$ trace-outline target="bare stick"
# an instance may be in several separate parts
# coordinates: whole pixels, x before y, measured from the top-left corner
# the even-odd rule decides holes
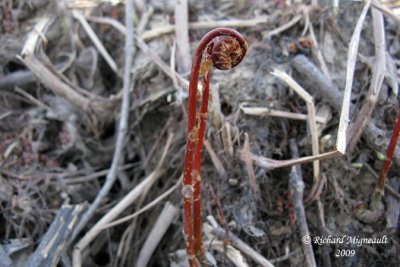
[[[358,47],[363,23],[365,19],[366,14],[370,6],[370,0],[367,0],[365,4],[361,14],[358,20],[353,34],[349,45],[347,63],[346,82],[343,100],[342,105],[341,114],[336,145],[337,150],[344,155],[346,151],[347,143],[347,130],[349,122],[349,117],[351,100],[351,91],[352,87],[355,68],[356,61],[358,52]]]
[[[153,227],[144,244],[139,254],[136,264],[137,267],[143,267],[147,266],[151,256],[164,235],[178,212],[177,208],[169,202],[167,202]]]
[[[71,240],[74,240],[92,217],[103,199],[109,192],[116,179],[119,166],[123,153],[125,145],[125,136],[128,129],[129,105],[131,82],[131,72],[133,56],[133,0],[127,0],[125,7],[125,21],[127,29],[127,35],[125,39],[125,60],[123,84],[123,96],[121,108],[121,112],[116,143],[114,153],[113,160],[109,171],[107,175],[105,183],[92,204],[84,215],[79,225],[73,233]]]
[[[309,237],[309,232],[305,212],[303,202],[304,189],[305,185],[301,173],[301,169],[299,165],[295,165],[297,166],[293,166],[290,174],[289,187],[292,198],[294,203],[297,220],[297,225],[299,229],[301,239],[304,240],[305,237]],[[306,266],[311,267],[315,267],[316,265],[314,254],[312,247],[311,242],[302,242],[303,251],[306,259]],[[299,156],[298,148],[295,139],[290,139],[290,145],[291,153],[293,158],[298,158]]]
[[[59,210],[56,217],[49,228],[36,250],[30,257],[28,261],[28,267],[45,267],[56,266],[60,258],[62,253],[65,252],[68,247],[66,244],[69,242],[71,232],[79,221],[84,209],[84,205],[77,205],[73,206],[65,205]]]
[[[361,109],[357,114],[357,118],[350,128],[349,135],[348,148],[350,152],[354,149],[365,129],[365,128],[370,120],[373,112],[375,108],[382,85],[386,70],[386,58],[385,31],[384,27],[383,16],[381,12],[372,8],[373,28],[375,48],[375,61],[372,70],[372,77],[368,93],[366,97],[366,102]]]

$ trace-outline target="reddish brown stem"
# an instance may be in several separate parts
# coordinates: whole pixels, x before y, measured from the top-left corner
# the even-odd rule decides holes
[[[397,116],[390,141],[386,152],[386,156],[380,171],[376,187],[375,186],[375,191],[372,198],[371,205],[371,209],[376,210],[377,209],[382,196],[383,195],[386,178],[387,174],[392,162],[393,155],[395,151],[400,132],[400,111],[399,111]]]
[[[218,28],[207,33],[200,42],[194,53],[189,86],[188,107],[188,114],[186,147],[184,165],[182,194],[183,196],[183,225],[188,258],[190,266],[198,266],[195,257],[196,254],[202,261],[204,258],[204,254],[202,246],[201,233],[200,176],[200,159],[206,123],[209,91],[209,83],[211,72],[211,66],[224,70],[232,68],[241,62],[247,51],[247,43],[241,34],[234,30],[225,28]],[[198,79],[200,75],[204,75],[203,82],[203,95],[199,115],[198,123],[196,127],[196,106]]]
[[[201,228],[201,201],[200,203],[201,195],[201,178],[200,173],[201,153],[203,145],[207,115],[209,94],[209,84],[211,73],[212,72],[208,71],[203,80],[203,94],[201,104],[200,111],[198,115],[198,130],[198,141],[196,145],[194,156],[193,171],[193,176],[194,198],[193,203],[194,215],[194,244],[196,255],[202,261],[204,261],[204,255],[202,243]]]

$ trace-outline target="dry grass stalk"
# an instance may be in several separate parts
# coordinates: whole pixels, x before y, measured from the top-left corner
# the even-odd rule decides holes
[[[37,47],[40,43],[39,41],[41,40],[45,42],[46,42],[45,33],[50,26],[53,22],[53,20],[47,17],[42,17],[42,18],[38,20],[34,26],[32,31],[30,31],[21,52],[21,56],[24,57],[27,55],[34,55]]]
[[[179,85],[183,87],[184,89],[188,90],[189,86],[189,81],[184,78],[178,74],[172,75],[172,73],[170,69],[167,64],[165,64],[159,56],[152,50],[151,50],[145,42],[137,36],[134,36],[135,39],[139,48],[145,53],[150,56],[163,72],[172,79],[176,78],[178,81]]]
[[[146,211],[153,207],[159,203],[168,196],[180,186],[182,181],[182,175],[177,181],[174,186],[173,186],[162,194],[146,205],[134,213],[132,214],[119,219],[112,222],[103,226],[102,225],[102,229],[110,228],[125,222],[131,220]]]
[[[349,117],[351,101],[351,92],[353,81],[356,62],[358,51],[358,47],[363,23],[371,2],[370,0],[366,1],[366,2],[358,20],[355,28],[349,45],[347,62],[346,81],[343,99],[340,120],[337,139],[336,146],[337,150],[344,155],[346,151],[347,145],[347,131],[349,123]]]
[[[136,264],[137,267],[145,267],[148,263],[157,246],[166,232],[178,212],[177,208],[169,202],[167,201],[165,205],[147,238],[139,254]]]
[[[136,45],[145,53],[150,56],[160,69],[168,76],[172,79],[176,77],[179,83],[184,89],[188,90],[189,86],[189,81],[184,78],[178,74],[173,75],[169,66],[151,49],[150,50],[149,46],[139,37],[135,35],[133,37],[136,41]],[[110,18],[98,17],[91,17],[88,19],[94,22],[99,23],[109,24],[123,34],[126,35],[126,30],[125,26],[118,21],[114,19]]]
[[[343,95],[338,89],[338,88],[329,81],[314,64],[303,55],[298,55],[292,59],[291,63],[295,70],[311,85],[309,88],[316,95],[320,94],[326,101],[329,101],[330,105],[338,112],[340,112]],[[367,144],[377,151],[384,151],[389,140],[384,137],[384,131],[378,128],[371,120],[366,127],[364,137],[367,142]],[[396,149],[395,153],[393,156],[394,161],[397,166],[400,166],[400,149]],[[354,111],[354,107],[350,105],[350,110]],[[339,151],[337,156],[341,156]],[[347,124],[343,125],[347,128]]]
[[[36,48],[41,44],[40,40],[45,40],[45,32],[50,26],[52,21],[48,18],[44,17],[35,24],[34,29],[30,32],[21,52],[21,56],[17,58],[19,58],[31,71],[38,80],[51,90],[57,95],[61,96],[69,101],[84,112],[88,112],[90,103],[89,100],[73,89],[67,84],[63,82],[39,60],[35,55]]]
[[[188,0],[181,0],[175,2],[175,29],[177,49],[177,59],[179,63],[178,68],[179,73],[185,73],[189,71],[191,66],[191,62],[189,40],[188,12]]]
[[[56,94],[66,99],[76,107],[83,111],[85,113],[89,112],[90,105],[90,101],[79,93],[63,82],[53,73],[34,55],[25,53],[20,59],[32,72],[41,83],[51,90]]]
[[[242,105],[240,105],[240,109],[246,114],[248,115],[261,116],[266,116],[279,117],[288,119],[301,120],[308,120],[308,115],[304,114],[289,112],[285,111],[275,110],[269,108],[259,107],[245,107]],[[321,123],[325,123],[327,122],[325,117],[317,116],[315,118],[316,122]]]
[[[89,174],[87,175],[82,175],[74,176],[78,174],[69,174],[71,173],[63,174],[59,175],[58,178],[63,180],[64,183],[68,185],[69,184],[81,183],[86,182],[97,179],[101,177],[106,175],[109,171],[109,168],[105,170],[97,171]],[[126,170],[133,167],[132,164],[128,164],[118,167],[118,171],[121,171]]]
[[[179,88],[177,77],[176,66],[176,57],[177,43],[175,39],[174,42],[171,48],[170,65],[171,74],[171,78],[173,82],[175,88]]]
[[[297,24],[302,18],[302,16],[300,15],[298,15],[293,18],[287,23],[269,32],[266,36],[268,38],[269,38],[276,35],[281,34],[279,33],[283,32]]]
[[[317,58],[322,71],[328,80],[329,79],[331,82],[331,77],[323,56],[315,35],[313,27],[311,23],[305,23],[309,25],[308,27],[311,39],[313,43],[313,53],[315,50]],[[310,17],[309,12],[310,14],[310,8],[305,8],[303,9],[305,20],[309,22],[310,21]]]
[[[319,153],[319,140],[316,122],[315,116],[316,117],[315,109],[313,97],[306,91],[295,81],[290,76],[283,72],[275,68],[271,74],[279,78],[285,82],[291,88],[306,102],[308,115],[307,120],[311,135],[312,146],[312,150],[313,156],[317,156]],[[318,181],[320,173],[320,165],[318,160],[313,161],[314,181]]]
[[[311,162],[316,160],[329,159],[335,158],[341,155],[343,155],[338,151],[332,151],[313,156],[309,156],[296,159],[284,160],[275,160],[264,157],[251,154],[251,157],[254,163],[255,164],[261,167],[268,169],[273,169],[287,167],[292,166],[298,164],[302,164]],[[243,161],[242,156],[242,152],[240,156]]]
[[[154,9],[151,7],[149,7],[143,14],[141,11],[142,15],[140,21],[137,27],[137,32],[138,34],[142,34],[147,26],[152,17],[154,13]]]
[[[131,78],[131,74],[133,50],[133,4],[132,0],[128,0],[125,7],[125,16],[127,28],[127,36],[125,40],[125,61],[123,83],[123,96],[121,108],[121,114],[118,127],[117,138],[112,162],[110,170],[107,175],[105,183],[102,188],[98,193],[95,199],[83,217],[73,234],[71,239],[74,240],[92,217],[104,198],[109,192],[116,179],[120,163],[123,155],[125,144],[125,136],[128,130],[129,104],[130,100]],[[85,238],[90,233],[87,233],[76,246],[74,250],[74,254],[78,254],[77,266],[80,266],[80,248],[83,249],[90,242],[90,238],[87,238],[87,243],[83,245]]]
[[[266,267],[274,267],[274,265],[264,257],[232,233],[229,233],[229,240],[232,246],[237,248],[240,251],[245,254],[258,264],[261,266]],[[223,228],[219,227],[214,227],[211,231],[211,233],[221,239],[225,238],[225,231]]]
[[[73,253],[73,258],[74,266],[78,267],[81,266],[81,253],[89,244],[105,227],[108,224],[124,211],[141,196],[144,190],[149,187],[161,176],[163,172],[161,168],[171,144],[172,139],[173,135],[169,135],[167,142],[157,168],[150,174],[145,178],[143,179],[141,183],[134,187],[124,198],[96,223],[88,233],[75,245]]]
[[[204,146],[206,149],[217,171],[222,180],[225,180],[227,177],[227,173],[222,163],[219,159],[217,155],[211,146],[208,140],[204,140]]]
[[[30,94],[29,94],[17,86],[15,86],[15,91],[20,94],[26,98],[34,104],[46,110],[51,110],[53,109],[41,101]]]
[[[83,28],[86,32],[100,53],[113,71],[118,75],[119,75],[118,67],[116,63],[109,53],[108,52],[94,31],[81,12],[77,10],[73,10],[72,13],[74,17],[75,18],[79,21]]]
[[[211,86],[210,91],[211,89],[211,105],[210,107],[212,112],[210,112],[211,117],[213,126],[217,131],[222,130],[221,128],[225,120],[224,116],[221,110],[221,104],[219,92],[219,87],[220,86],[216,85],[215,86]],[[224,134],[220,133],[221,138],[223,138],[222,135]]]
[[[226,134],[226,141],[227,145],[226,149],[227,149],[230,156],[233,157],[234,153],[233,143],[231,131],[231,126],[229,122],[226,122],[224,127]]]
[[[372,0],[371,3],[372,6],[377,9],[381,11],[387,16],[399,23],[400,22],[400,18],[399,14],[397,14],[392,10],[388,7],[381,3],[377,0]],[[399,13],[398,9],[396,9],[398,13]]]
[[[190,30],[196,30],[209,29],[221,27],[246,28],[254,27],[262,23],[266,23],[268,19],[264,18],[255,18],[257,19],[245,20],[226,20],[218,21],[196,22],[192,22],[188,24]],[[167,26],[158,27],[154,29],[144,32],[140,37],[145,41],[149,41],[162,35],[167,34],[173,33],[177,28],[173,25],[165,25]]]
[[[350,128],[348,146],[349,151],[353,151],[371,118],[373,112],[377,103],[379,94],[381,90],[386,71],[386,52],[385,33],[383,17],[382,13],[376,9],[372,9],[372,17],[375,48],[375,57],[372,72],[372,77],[368,93],[364,104],[361,109],[357,114],[356,120]]]
[[[341,114],[336,145],[336,151],[334,151],[302,158],[289,160],[278,161],[254,155],[251,156],[255,164],[270,169],[291,166],[294,164],[303,163],[323,159],[334,158],[345,154],[347,143],[347,132],[349,121],[351,89],[352,84],[359,41],[362,25],[370,5],[370,1],[367,1],[360,16],[353,34],[349,47],[346,78],[346,85],[342,103]],[[299,95],[308,102],[312,103],[312,97],[310,96],[300,87],[303,90],[299,90]],[[324,88],[328,95],[332,95],[334,100],[339,96],[329,89]],[[332,103],[336,106],[338,106],[337,100]],[[317,151],[315,146],[312,151]],[[275,71],[275,75],[280,73]],[[297,85],[293,88],[299,88]],[[315,143],[315,138],[313,142]],[[293,80],[291,79],[287,81]],[[242,153],[241,157],[243,157]]]
[[[249,178],[250,185],[253,192],[257,197],[259,194],[259,187],[256,178],[253,165],[253,160],[251,156],[250,146],[249,142],[249,138],[247,133],[245,133],[245,140],[243,148],[241,154],[241,159],[244,161]]]
[[[249,266],[246,261],[241,252],[232,246],[230,245],[225,246],[223,241],[219,241],[211,240],[213,241],[205,242],[205,245],[211,249],[211,250],[215,250],[221,253],[224,253],[229,260],[237,267],[249,267]]]

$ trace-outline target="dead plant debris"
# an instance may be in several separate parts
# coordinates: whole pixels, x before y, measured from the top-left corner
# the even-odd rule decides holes
[[[210,102],[201,167],[202,197],[203,234],[208,266],[400,266],[400,234],[400,146],[395,149],[392,165],[386,177],[384,197],[369,210],[371,199],[399,109],[400,41],[398,1],[342,1],[332,6],[330,1],[174,1],[142,0],[110,1],[23,1],[3,0],[0,6],[0,266],[187,266],[182,228],[181,179],[185,147],[187,91],[192,52],[203,35],[214,27],[230,27],[239,30],[249,43],[249,50],[242,63],[225,75],[216,69],[212,74]],[[134,7],[130,18],[133,28],[125,26],[126,4]],[[125,113],[121,109],[122,103],[130,103]],[[132,64],[126,64],[127,55],[131,54]],[[93,214],[85,215],[92,208]]]

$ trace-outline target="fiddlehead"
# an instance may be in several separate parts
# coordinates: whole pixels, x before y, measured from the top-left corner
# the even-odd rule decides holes
[[[216,37],[219,39],[214,41],[213,48],[212,47],[211,57],[214,67],[221,70],[228,70],[234,67],[240,63],[244,57],[247,51],[247,46],[242,47],[238,41],[234,38],[230,36],[224,36],[222,37]]]
[[[212,66],[222,70],[227,70],[233,68],[241,62],[247,52],[248,46],[243,36],[238,32],[234,30],[226,28],[218,28],[207,33],[201,40],[194,53],[189,86],[188,107],[188,116],[186,146],[184,168],[183,187],[186,191],[189,187],[193,193],[189,198],[187,194],[183,196],[183,211],[184,231],[188,257],[190,266],[197,266],[194,253],[203,261],[204,255],[201,238],[201,216],[200,193],[200,159],[204,136],[208,105],[210,73]],[[199,75],[204,76],[202,82],[203,86],[202,99],[198,119],[196,122],[196,107],[198,80]],[[193,132],[196,132],[196,138],[193,138]]]

